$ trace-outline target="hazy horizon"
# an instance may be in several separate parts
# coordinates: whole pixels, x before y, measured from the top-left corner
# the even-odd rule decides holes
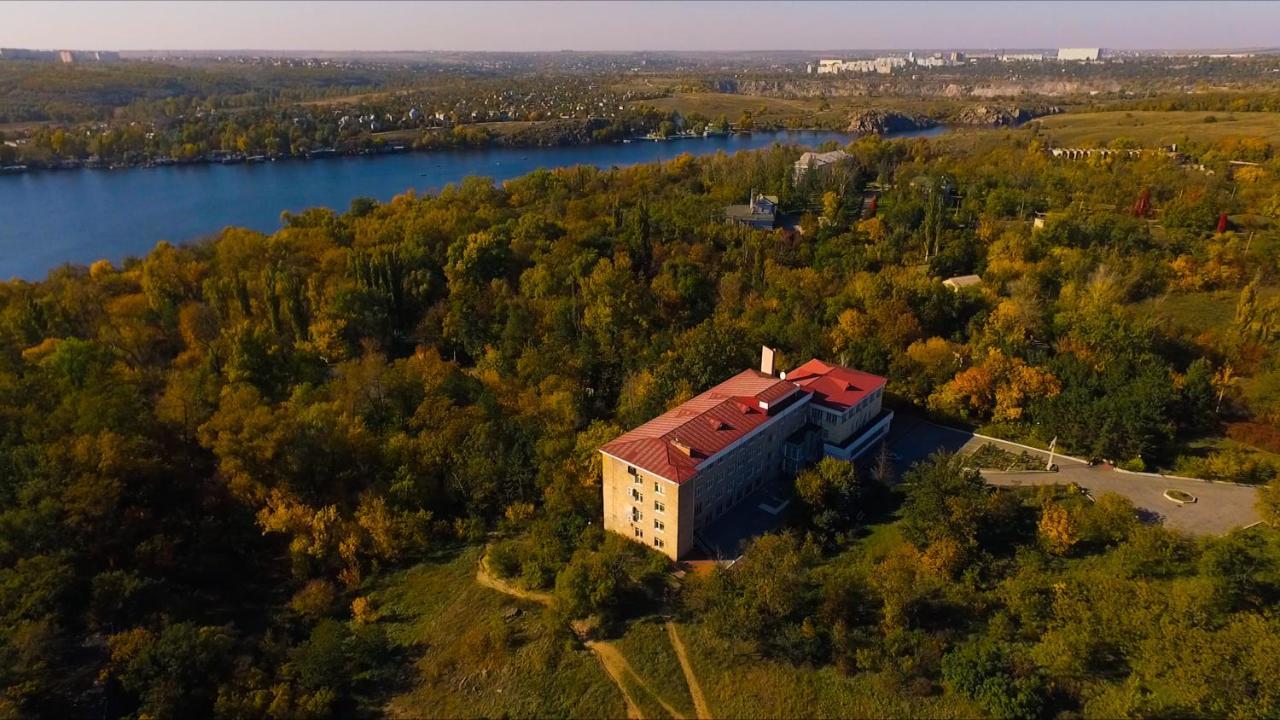
[[[1273,29],[1280,26],[1280,3],[1272,2],[918,2],[904,3],[606,2],[472,2],[468,3],[354,2],[13,2],[0,6],[0,47],[144,51],[417,52],[533,52],[562,50],[632,52],[885,50],[903,48],[1017,48],[1102,47],[1120,50],[1184,50],[1275,47],[1280,43]]]

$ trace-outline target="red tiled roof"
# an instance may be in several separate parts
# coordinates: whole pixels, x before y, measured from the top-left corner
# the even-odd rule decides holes
[[[787,380],[814,394],[813,401],[839,411],[843,411],[855,405],[868,395],[886,384],[886,378],[856,370],[828,364],[815,358],[787,373]]]
[[[642,469],[681,484],[696,474],[699,464],[766,422],[785,402],[786,397],[799,392],[795,384],[752,370],[747,370],[609,442],[601,450]],[[686,455],[681,446],[690,449]],[[760,407],[762,402],[769,408]]]
[[[786,381],[751,369],[741,373],[604,445],[601,450],[630,464],[678,483],[683,483],[696,474],[701,463],[765,423],[780,410],[803,395],[813,394],[815,402],[842,411],[885,384],[885,379],[871,374],[823,363],[815,359],[788,373]]]

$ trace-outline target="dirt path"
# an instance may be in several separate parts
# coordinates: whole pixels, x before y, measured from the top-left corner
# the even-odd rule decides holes
[[[709,720],[712,716],[698,680],[688,659],[685,647],[674,623],[668,620],[665,624],[673,647],[681,665],[695,709],[698,720]]]
[[[624,678],[627,673],[643,687],[677,720],[685,720],[669,706],[636,674],[619,650],[609,643],[596,641],[585,641],[585,645],[591,651],[607,674],[619,690],[623,698],[628,720],[643,720],[644,714],[627,689]],[[545,605],[551,605],[552,597],[549,593],[525,590],[514,586],[498,578],[491,573],[487,565],[487,548],[479,563],[476,576],[477,583],[501,593]]]
[[[586,641],[586,645],[595,654],[601,665],[617,686],[622,693],[627,709],[627,717],[633,720],[642,720],[644,715],[640,707],[631,696],[627,689],[624,677],[629,674],[638,682],[643,683],[630,667],[625,658],[617,648],[607,642],[595,641]],[[679,718],[668,706],[659,699],[660,703],[675,717]]]
[[[525,590],[514,586],[498,578],[491,573],[487,564],[487,551],[481,559],[477,570],[476,581],[481,585],[505,594],[549,606],[553,598],[549,593]]]

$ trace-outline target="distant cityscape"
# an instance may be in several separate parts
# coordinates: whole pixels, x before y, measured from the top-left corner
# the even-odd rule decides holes
[[[71,64],[105,63],[126,60],[193,60],[297,66],[318,66],[345,65],[353,61],[365,65],[395,64],[399,65],[475,63],[498,70],[539,60],[560,65],[585,65],[581,69],[599,69],[602,64],[617,70],[689,69],[693,66],[720,65],[722,69],[763,63],[777,70],[815,74],[890,74],[901,70],[957,67],[980,62],[1122,62],[1126,59],[1171,57],[1225,59],[1277,54],[1277,48],[1182,50],[1119,50],[1077,47],[1049,49],[981,49],[837,51],[813,61],[813,54],[800,51],[664,52],[593,53],[568,50],[557,53],[517,53],[429,51],[384,52],[337,51],[175,50],[95,50],[0,48],[0,60]]]
[[[806,72],[811,74],[874,73],[886,75],[907,68],[935,68],[960,66],[974,62],[995,60],[1008,63],[1023,62],[1099,62],[1111,60],[1122,60],[1126,57],[1157,56],[1183,56],[1213,58],[1247,58],[1260,54],[1253,51],[1189,53],[1158,53],[1120,52],[1094,47],[1090,48],[1059,48],[1055,50],[1030,50],[973,52],[950,51],[919,55],[914,52],[857,59],[826,58],[806,65]]]

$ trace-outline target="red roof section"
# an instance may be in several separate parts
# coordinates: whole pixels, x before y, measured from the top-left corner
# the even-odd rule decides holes
[[[804,395],[810,394],[825,406],[843,410],[885,384],[885,378],[812,360],[788,374],[786,381],[751,369],[741,373],[604,445],[601,450],[630,464],[680,484],[695,476],[701,463],[767,422],[780,410]]]
[[[600,450],[642,469],[679,483],[693,477],[702,462],[768,421],[779,408],[789,404],[785,399],[799,391],[793,383],[748,369],[603,446]],[[681,447],[690,449],[687,455]]]
[[[787,373],[787,380],[814,394],[813,401],[841,412],[854,406],[874,391],[885,386],[886,378],[868,373],[843,367],[827,364],[815,358]]]

